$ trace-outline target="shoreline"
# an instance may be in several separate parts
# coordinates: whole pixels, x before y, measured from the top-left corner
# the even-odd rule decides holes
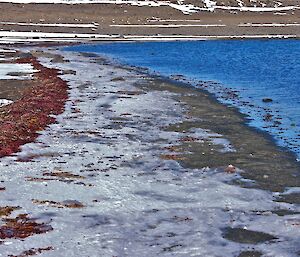
[[[300,165],[297,159],[297,155],[286,147],[281,146],[277,144],[275,138],[267,132],[253,126],[249,125],[249,115],[241,113],[239,109],[235,106],[230,105],[221,102],[213,92],[209,92],[206,88],[197,88],[189,82],[181,81],[168,77],[161,75],[157,75],[149,73],[149,71],[133,66],[121,64],[117,60],[115,61],[99,54],[94,55],[101,59],[105,59],[107,64],[111,65],[116,68],[123,69],[130,71],[134,71],[141,75],[145,76],[158,81],[162,81],[167,83],[172,84],[181,88],[193,91],[199,91],[199,94],[206,95],[211,99],[210,104],[214,104],[223,106],[224,108],[233,111],[232,115],[237,116],[241,119],[241,123],[243,128],[250,129],[255,134],[261,135],[264,138],[278,149],[278,151],[283,153],[289,162],[294,163],[292,166],[296,167],[295,169],[299,171]],[[82,52],[83,56],[93,56],[94,54]],[[42,56],[43,49],[46,50],[46,47],[38,47],[38,49],[41,49]],[[3,107],[3,109],[10,109],[11,105],[7,107]],[[38,56],[39,56],[39,53],[34,53]],[[37,132],[33,131],[31,132],[35,134]],[[15,154],[16,150],[13,151]],[[238,132],[241,134],[243,132]],[[66,47],[67,45],[63,46]],[[19,100],[22,101],[22,99]],[[243,131],[243,129],[240,130]]]
[[[175,75],[167,76],[160,74],[151,73],[149,69],[144,67],[134,66],[127,64],[122,63],[116,58],[103,55],[100,53],[96,53],[81,51],[79,51],[80,53],[90,55],[92,56],[94,54],[102,58],[106,59],[108,64],[112,65],[119,68],[124,68],[129,70],[133,70],[139,73],[150,77],[154,79],[160,80],[183,87],[190,88],[208,95],[214,101],[228,108],[235,110],[236,115],[239,115],[242,119],[245,126],[251,129],[255,132],[259,134],[263,135],[263,137],[272,142],[280,151],[285,152],[289,155],[291,155],[293,160],[300,167],[299,155],[297,157],[297,153],[287,146],[281,145],[276,138],[276,135],[273,135],[268,131],[256,126],[250,124],[253,120],[249,113],[244,113],[239,109],[243,106],[237,104],[224,102],[225,99],[221,92],[214,92],[214,90],[209,90],[206,88],[212,85],[210,84],[221,84],[216,81],[206,81],[204,80],[190,81],[180,74]],[[221,85],[224,91],[232,93],[234,96],[237,92],[227,86]],[[198,86],[198,84],[204,84],[207,86]],[[83,44],[86,45],[94,45],[92,44]],[[72,51],[71,49],[66,51]],[[175,77],[179,76],[179,78]]]
[[[201,95],[205,95],[209,97],[211,104],[223,106],[225,110],[226,109],[230,110],[234,116],[238,116],[240,120],[242,127],[241,131],[243,131],[243,128],[251,130],[253,133],[263,137],[268,142],[276,148],[277,148],[279,152],[282,152],[285,157],[289,162],[293,163],[293,165],[298,173],[300,170],[300,164],[297,160],[297,155],[286,147],[281,146],[277,144],[275,139],[272,135],[267,132],[260,129],[249,124],[249,115],[241,113],[239,109],[235,106],[230,105],[221,102],[213,92],[209,92],[206,88],[197,88],[189,82],[181,81],[165,76],[152,74],[148,71],[135,66],[126,65],[116,62],[113,60],[99,54],[95,54],[86,52],[82,52],[83,56],[97,57],[105,60],[104,62],[112,66],[117,68],[136,72],[141,75],[145,76],[157,81],[161,81],[181,88],[189,90],[193,92],[197,92]],[[36,49],[41,49],[41,53],[43,56],[43,51],[47,49],[44,47],[39,47]],[[11,105],[5,108],[3,109],[10,109]],[[34,53],[38,56],[39,56],[39,53]],[[47,124],[47,125],[51,124],[53,121]],[[12,153],[16,153],[15,149]],[[186,162],[187,167],[190,166]],[[31,131],[35,134],[37,132]],[[241,134],[243,132],[238,132]],[[62,47],[66,47],[66,45]],[[22,101],[22,99],[19,100]]]
[[[251,120],[249,115],[243,113],[235,106],[229,105],[221,102],[213,92],[211,92],[204,88],[197,88],[193,85],[191,83],[178,80],[165,76],[152,74],[148,71],[140,67],[122,64],[117,61],[119,60],[111,59],[100,54],[85,52],[79,52],[84,56],[92,57],[97,57],[104,60],[105,63],[114,67],[131,71],[132,70],[140,74],[156,81],[160,81],[171,85],[167,90],[171,88],[176,91],[176,86],[180,88],[184,91],[189,91],[193,94],[200,95],[199,100],[208,97],[210,105],[218,106],[225,111],[238,118],[240,124],[240,128],[238,133],[241,137],[245,130],[250,131],[254,138],[263,138],[267,145],[271,146],[272,151],[280,153],[276,158],[280,158],[279,156],[284,156],[282,160],[288,161],[286,163],[291,163],[292,169],[290,169],[291,175],[294,174],[299,177],[293,186],[299,185],[300,181],[300,163],[295,152],[291,151],[288,147],[284,147],[277,144],[276,139],[268,132],[256,127],[250,125],[249,123]],[[251,174],[253,171],[245,169],[246,175],[246,178],[253,179],[258,182],[257,179],[258,178],[257,174]],[[280,189],[277,182],[272,186],[263,189],[275,191],[279,190],[283,190],[285,186]],[[180,160],[180,162],[184,164],[185,167],[194,167],[190,165],[188,161]],[[248,158],[248,162],[252,162],[252,157],[255,150],[252,149],[250,158]],[[220,129],[226,131],[231,130],[229,123],[226,127]],[[209,123],[212,124],[206,128],[211,129],[217,125],[213,123]],[[276,171],[280,173],[281,169],[287,171],[287,169],[280,168]],[[226,139],[229,135],[221,133]],[[226,162],[230,163],[230,158],[228,158]],[[261,141],[254,139],[258,143]],[[269,165],[266,169],[271,169]],[[209,161],[208,163],[213,163],[213,161]],[[259,179],[261,183],[264,180]],[[227,164],[223,163],[223,167]],[[263,171],[261,169],[258,174]],[[247,183],[243,185],[247,187]],[[242,165],[241,169],[245,168]],[[244,139],[238,139],[242,141]],[[276,172],[273,169],[272,172]],[[248,185],[251,187],[254,185]],[[202,108],[206,108],[202,106]]]
[[[78,34],[63,34],[56,33],[52,35],[51,33],[42,33],[44,34],[37,33],[35,34],[31,32],[22,32],[20,35],[22,36],[13,36],[14,32],[9,32],[3,36],[4,40],[0,37],[0,45],[9,46],[9,47],[26,45],[34,45],[38,46],[42,44],[54,45],[56,44],[61,45],[72,44],[85,44],[106,43],[111,43],[118,42],[116,43],[145,42],[165,42],[188,41],[198,41],[221,40],[281,40],[287,39],[300,40],[300,35],[282,35],[278,34],[272,35],[228,35],[224,36],[220,35],[211,36],[173,35],[151,36],[129,35],[116,35]],[[8,35],[12,34],[12,36]]]
[[[289,158],[261,135],[246,127],[236,111],[218,103],[204,92],[145,75],[133,70],[109,65],[102,57],[60,51],[53,49],[37,48],[32,53],[48,68],[61,70],[61,78],[68,81],[69,97],[65,105],[65,111],[56,117],[57,123],[51,125],[42,132],[34,143],[23,145],[22,151],[10,157],[2,158],[0,164],[3,205],[12,208],[7,219],[26,224],[34,221],[34,231],[22,240],[2,236],[1,253],[15,255],[26,249],[48,249],[48,256],[80,256],[84,253],[93,256],[140,256],[169,255],[196,254],[215,256],[225,253],[229,256],[250,256],[255,253],[273,255],[278,253],[291,254],[298,251],[297,220],[299,209],[292,189],[298,185],[298,180],[293,176],[296,168],[289,162]],[[234,173],[226,172],[229,163],[236,167]],[[9,223],[0,227],[1,234],[8,227],[13,226]],[[20,234],[25,227],[17,227]],[[224,123],[224,119],[230,119],[230,123]],[[23,212],[29,215],[21,219]],[[63,56],[57,59],[57,53]]]
[[[273,12],[235,12],[231,10],[200,11],[195,13],[186,14],[169,6],[158,6],[162,4],[173,4],[158,1],[156,6],[136,6],[120,2],[116,4],[111,3],[77,4],[72,5],[62,4],[24,4],[0,3],[0,9],[5,10],[0,24],[0,43],[36,42],[57,42],[61,41],[78,42],[92,41],[98,39],[103,41],[108,40],[173,40],[175,36],[180,40],[185,40],[187,37],[194,40],[249,38],[300,38],[300,22],[299,17],[300,9],[295,4],[296,10],[276,12],[276,8]],[[181,5],[177,3],[175,5],[186,7],[183,1]]]

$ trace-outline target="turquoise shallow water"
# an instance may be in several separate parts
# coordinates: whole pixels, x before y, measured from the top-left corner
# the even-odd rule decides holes
[[[74,46],[64,49],[69,51],[90,52],[108,56],[123,64],[147,68],[149,72],[178,79],[190,83],[196,87],[203,88],[214,94],[221,102],[238,107],[242,113],[247,114],[249,125],[270,133],[279,145],[292,150],[300,160],[300,41],[294,40],[252,40],[250,41],[209,41],[187,42],[158,42],[136,43],[118,43]]]

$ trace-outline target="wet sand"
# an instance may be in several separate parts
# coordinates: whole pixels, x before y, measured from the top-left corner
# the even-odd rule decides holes
[[[62,77],[70,86],[65,112],[57,117],[57,122],[42,132],[35,142],[24,146],[22,152],[1,160],[0,168],[3,179],[1,183],[3,204],[6,208],[8,217],[12,218],[23,213],[27,214],[26,218],[18,216],[10,222],[33,223],[35,229],[22,241],[18,241],[16,236],[6,237],[3,229],[12,225],[8,223],[0,227],[2,238],[1,252],[5,254],[18,254],[29,249],[42,252],[48,256],[76,256],[86,254],[90,256],[146,256],[161,255],[189,256],[196,253],[205,256],[258,256],[262,254],[291,256],[298,251],[297,225],[299,221],[299,195],[296,190],[299,185],[299,167],[293,155],[277,147],[269,137],[245,125],[245,117],[240,115],[236,109],[219,104],[210,94],[177,82],[150,76],[135,69],[114,66],[104,59],[91,54],[65,53],[44,48],[31,51],[45,66],[61,69]],[[225,172],[230,164],[236,167],[233,173]],[[18,227],[17,233],[22,233],[23,227]]]
[[[184,138],[175,145],[170,145],[170,149],[175,153],[181,153],[183,158],[180,162],[185,166],[192,168],[208,167],[215,168],[225,168],[230,164],[234,165],[244,170],[243,176],[255,181],[256,183],[243,186],[257,187],[273,191],[282,191],[287,187],[294,187],[300,184],[299,175],[300,167],[296,160],[295,156],[287,150],[277,146],[270,136],[246,125],[247,117],[240,114],[236,109],[222,105],[215,100],[212,95],[201,90],[197,90],[190,86],[165,80],[154,80],[146,81],[145,90],[150,86],[150,90],[169,91],[177,94],[177,101],[185,107],[187,120],[183,120],[166,128],[168,130],[183,133],[183,135],[194,128],[200,128],[213,131],[224,136],[234,147],[235,151],[223,152],[215,146],[208,139],[204,142],[197,142],[196,138],[189,138],[188,134],[185,141]]]
[[[32,81],[8,80],[0,80],[0,99],[16,100],[21,98],[22,96],[23,91],[32,84]]]

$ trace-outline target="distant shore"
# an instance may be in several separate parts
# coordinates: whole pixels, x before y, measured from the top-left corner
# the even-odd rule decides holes
[[[167,6],[152,7],[146,6],[137,6],[122,4],[80,4],[76,5],[56,4],[22,4],[0,3],[1,16],[0,27],[0,44],[31,43],[85,42],[96,41],[124,41],[191,40],[227,39],[276,38],[300,38],[300,28],[299,9],[276,12],[234,12],[229,10],[201,11],[194,13],[185,14],[181,11]]]

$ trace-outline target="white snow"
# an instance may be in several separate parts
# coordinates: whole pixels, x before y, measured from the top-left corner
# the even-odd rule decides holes
[[[6,99],[0,99],[0,107],[2,107],[6,105],[11,104],[13,101]]]
[[[18,79],[16,80],[25,79],[29,79],[36,70],[34,69],[32,65],[28,64],[24,64],[8,63],[0,63],[0,79]],[[10,73],[16,73],[16,74],[20,73],[20,75],[10,75]]]
[[[15,53],[16,51],[17,50],[8,49],[4,49],[0,48],[0,53]]]
[[[240,27],[293,27],[300,26],[300,24],[298,23],[244,23],[242,24],[237,25]]]
[[[247,35],[235,35],[223,36],[219,35],[215,36],[205,36],[183,35],[153,35],[149,36],[143,35],[120,35],[98,34],[92,34],[86,33],[82,34],[72,33],[55,33],[33,32],[26,32],[4,31],[0,31],[0,43],[11,43],[34,42],[73,42],[96,41],[168,41],[191,40],[230,39],[262,38],[297,38],[297,35],[293,34],[284,34]]]
[[[207,10],[212,11],[214,11],[216,7],[216,2],[215,1],[207,0],[202,0],[205,5],[207,9]]]
[[[300,7],[296,6],[291,6],[273,7],[249,7],[245,6],[241,7],[225,6],[216,6],[215,9],[232,10],[234,10],[244,12],[272,12],[285,11],[289,11],[293,10],[300,9]]]
[[[229,140],[228,140],[221,135],[221,134],[213,132],[210,130],[199,128],[195,128],[190,131],[193,133],[192,136],[201,140],[205,142],[206,141],[210,142],[212,145],[220,147],[221,148],[217,150],[223,153],[232,152],[236,152],[236,150]]]
[[[196,19],[156,19],[158,20],[154,20],[152,21],[169,22],[202,22],[202,20]]]

